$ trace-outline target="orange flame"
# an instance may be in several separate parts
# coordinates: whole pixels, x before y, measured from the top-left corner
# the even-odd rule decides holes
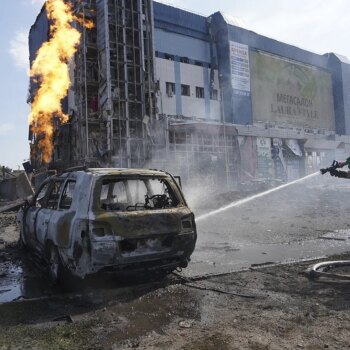
[[[29,118],[30,123],[33,133],[40,135],[38,139],[38,146],[42,153],[42,159],[44,163],[50,162],[53,150],[53,135],[54,131],[53,116],[57,117],[62,124],[68,122],[68,116],[62,112],[61,100],[66,97],[71,83],[69,75],[69,64],[75,53],[80,42],[81,33],[71,25],[75,17],[72,10],[72,5],[67,3],[63,0],[46,0],[46,8],[48,17],[51,22],[50,31],[50,40],[44,43],[38,51],[30,71],[30,76],[39,81],[40,85],[31,107]]]

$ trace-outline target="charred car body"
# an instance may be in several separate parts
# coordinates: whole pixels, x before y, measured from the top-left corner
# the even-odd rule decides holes
[[[68,271],[73,275],[83,278],[87,275],[103,270],[141,270],[153,269],[169,272],[179,267],[186,267],[194,249],[197,236],[194,215],[187,205],[181,190],[174,177],[164,171],[123,169],[87,169],[68,172],[53,176],[42,183],[32,200],[23,207],[18,214],[21,242],[46,260],[49,266],[49,273],[52,280],[57,281],[64,271]]]

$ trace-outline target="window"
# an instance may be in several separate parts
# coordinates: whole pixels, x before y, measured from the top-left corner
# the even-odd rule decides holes
[[[46,208],[51,209],[56,209],[58,205],[58,202],[60,194],[61,187],[63,183],[63,182],[61,179],[60,181],[56,181],[52,184],[49,195],[47,200],[46,207]]]
[[[180,60],[180,62],[185,63],[187,63],[188,65],[189,61],[189,58],[185,57],[181,57]]]
[[[176,207],[179,203],[179,201],[168,182],[166,180],[158,178],[144,178],[140,179],[109,179],[103,181],[101,190],[100,201],[101,208],[108,211],[128,211],[143,210],[160,209]]]
[[[166,94],[170,97],[172,97],[175,93],[175,83],[170,82],[166,82]]]
[[[65,186],[61,199],[59,207],[61,209],[70,209],[72,202],[73,198],[73,194],[75,186],[75,181],[68,181]]]
[[[200,87],[196,87],[196,97],[199,98],[204,98],[204,88]]]
[[[49,186],[49,182],[42,187],[38,194],[36,198],[35,205],[38,208],[42,207],[45,201],[47,194],[47,193]]]
[[[181,95],[184,96],[190,96],[190,87],[191,86],[182,84],[181,87]]]
[[[211,90],[210,91],[210,99],[213,100],[218,100],[218,90],[214,89],[213,89]]]
[[[169,60],[174,61],[174,57],[175,59],[174,55],[166,54],[165,55],[165,59]]]

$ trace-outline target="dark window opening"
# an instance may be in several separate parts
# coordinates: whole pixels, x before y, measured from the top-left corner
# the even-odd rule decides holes
[[[181,95],[184,96],[190,96],[190,87],[191,86],[182,84],[181,87]]]
[[[196,87],[196,98],[204,98],[204,88],[200,87]]]
[[[166,82],[166,94],[170,97],[174,95],[175,93],[175,83],[170,82]]]
[[[58,203],[59,198],[61,191],[60,192],[63,182],[64,181],[55,181],[51,187],[50,192],[48,197],[47,202],[45,207],[49,209],[57,209]]]
[[[70,209],[73,199],[73,194],[75,186],[75,181],[68,181],[65,186],[61,199],[59,207],[61,209]]]

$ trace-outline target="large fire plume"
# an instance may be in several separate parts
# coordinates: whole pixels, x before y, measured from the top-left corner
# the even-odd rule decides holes
[[[31,110],[29,120],[33,133],[38,134],[38,146],[42,154],[42,161],[47,164],[52,158],[53,147],[54,117],[58,118],[62,124],[68,122],[68,116],[62,112],[61,100],[67,96],[70,84],[69,67],[69,63],[73,57],[80,42],[81,35],[79,31],[71,25],[74,20],[81,22],[81,19],[74,16],[71,4],[63,0],[46,0],[46,6],[47,14],[50,21],[50,37],[49,41],[44,43],[38,51],[30,71],[30,76],[34,79],[39,82],[39,88],[35,97],[31,105]],[[91,23],[86,23],[87,27],[91,27]]]

